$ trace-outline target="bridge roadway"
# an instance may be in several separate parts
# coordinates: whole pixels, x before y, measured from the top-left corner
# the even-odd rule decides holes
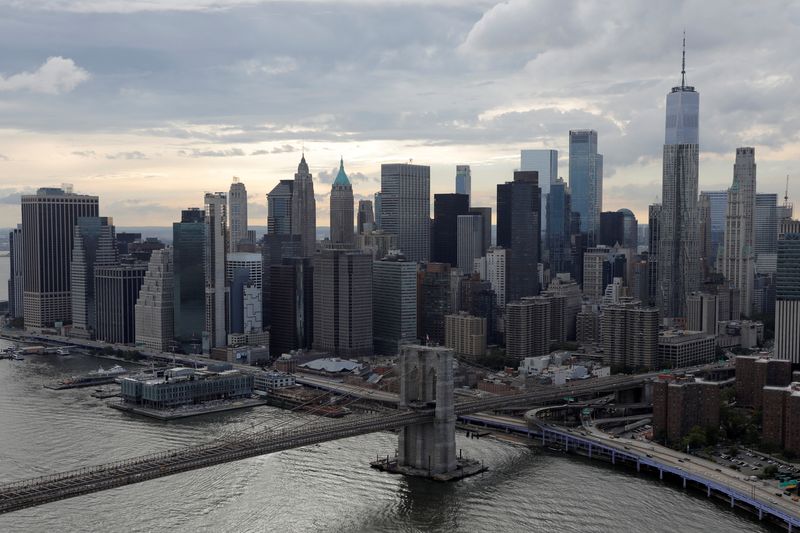
[[[318,443],[380,431],[394,429],[413,424],[429,421],[433,416],[433,409],[350,417],[342,420],[314,423],[298,429],[267,430],[220,439],[201,445],[177,449],[96,466],[90,466],[60,473],[21,480],[0,485],[0,514],[45,503],[140,482],[181,472]],[[550,387],[515,395],[493,397],[456,403],[455,414],[462,415],[486,411],[502,406],[552,401],[565,397],[610,390],[616,387],[625,387],[648,378],[633,376],[616,376],[597,380],[589,380],[562,387]]]

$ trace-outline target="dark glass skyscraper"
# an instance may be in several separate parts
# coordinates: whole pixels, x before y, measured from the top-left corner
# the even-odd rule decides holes
[[[514,175],[514,181],[498,185],[498,219],[509,225],[503,229],[510,234],[504,238],[510,240],[511,256],[507,289],[507,301],[514,301],[526,296],[533,296],[539,293],[538,272],[538,264],[540,260],[540,231],[541,209],[540,191],[538,184],[538,173],[534,171],[516,171]],[[507,246],[499,242],[498,236],[498,245]]]
[[[600,216],[600,235],[598,244],[612,247],[618,244],[623,247],[625,241],[624,222],[624,214],[618,211],[611,212],[602,212]]]
[[[268,209],[267,224],[267,230],[268,234],[274,234],[287,235],[292,233],[292,204],[293,180],[280,180],[278,184],[267,194],[267,205]]]
[[[586,233],[589,241],[589,246],[596,246],[599,235],[602,204],[603,156],[597,152],[598,136],[595,130],[570,130],[569,135],[569,182],[572,195],[572,210],[580,214],[581,232]]]
[[[570,225],[571,203],[571,192],[568,185],[560,179],[550,184],[550,192],[547,199],[546,224],[546,231],[547,247],[549,251],[550,271],[552,278],[558,273],[570,272],[571,257],[570,248]]]
[[[434,214],[432,244],[432,258],[433,262],[449,263],[452,267],[457,265],[457,221],[459,215],[468,215],[470,210],[469,205],[469,195],[454,193],[434,194]]]
[[[173,223],[174,288],[174,324],[176,340],[183,344],[194,344],[200,347],[204,323],[204,270],[203,253],[205,238],[204,212],[199,208],[191,208],[182,211],[181,221]]]

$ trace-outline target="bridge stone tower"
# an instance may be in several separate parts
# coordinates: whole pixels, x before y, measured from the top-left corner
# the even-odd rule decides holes
[[[454,471],[459,467],[456,455],[453,371],[453,351],[443,347],[415,345],[404,345],[401,350],[399,368],[401,377],[399,405],[401,409],[418,410],[428,410],[435,407],[435,415],[433,421],[404,427],[400,432],[397,461],[400,468],[410,470],[418,475],[434,476]]]

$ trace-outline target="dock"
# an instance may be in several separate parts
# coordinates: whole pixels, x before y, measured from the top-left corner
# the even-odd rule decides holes
[[[132,404],[122,401],[112,401],[107,404],[110,407],[125,412],[140,415],[164,421],[173,420],[208,414],[255,407],[267,404],[263,399],[252,398],[240,400],[217,402],[188,406],[182,408],[170,409],[160,409],[150,408]]]

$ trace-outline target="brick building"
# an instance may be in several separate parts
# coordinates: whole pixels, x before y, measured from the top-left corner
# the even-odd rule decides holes
[[[695,381],[693,377],[676,380],[663,378],[654,383],[653,394],[653,432],[656,439],[664,439],[673,443],[678,441],[688,434],[693,427],[698,426],[704,429],[715,430],[719,428],[720,418],[720,389],[719,384],[715,382]]]
[[[762,442],[796,454],[800,452],[800,383],[795,382],[785,387],[767,386],[763,388]]]
[[[792,382],[792,366],[790,361],[774,359],[758,356],[737,356],[735,360],[736,378],[736,392],[737,406],[748,407],[758,410],[762,409],[762,390],[765,386],[786,387]]]

